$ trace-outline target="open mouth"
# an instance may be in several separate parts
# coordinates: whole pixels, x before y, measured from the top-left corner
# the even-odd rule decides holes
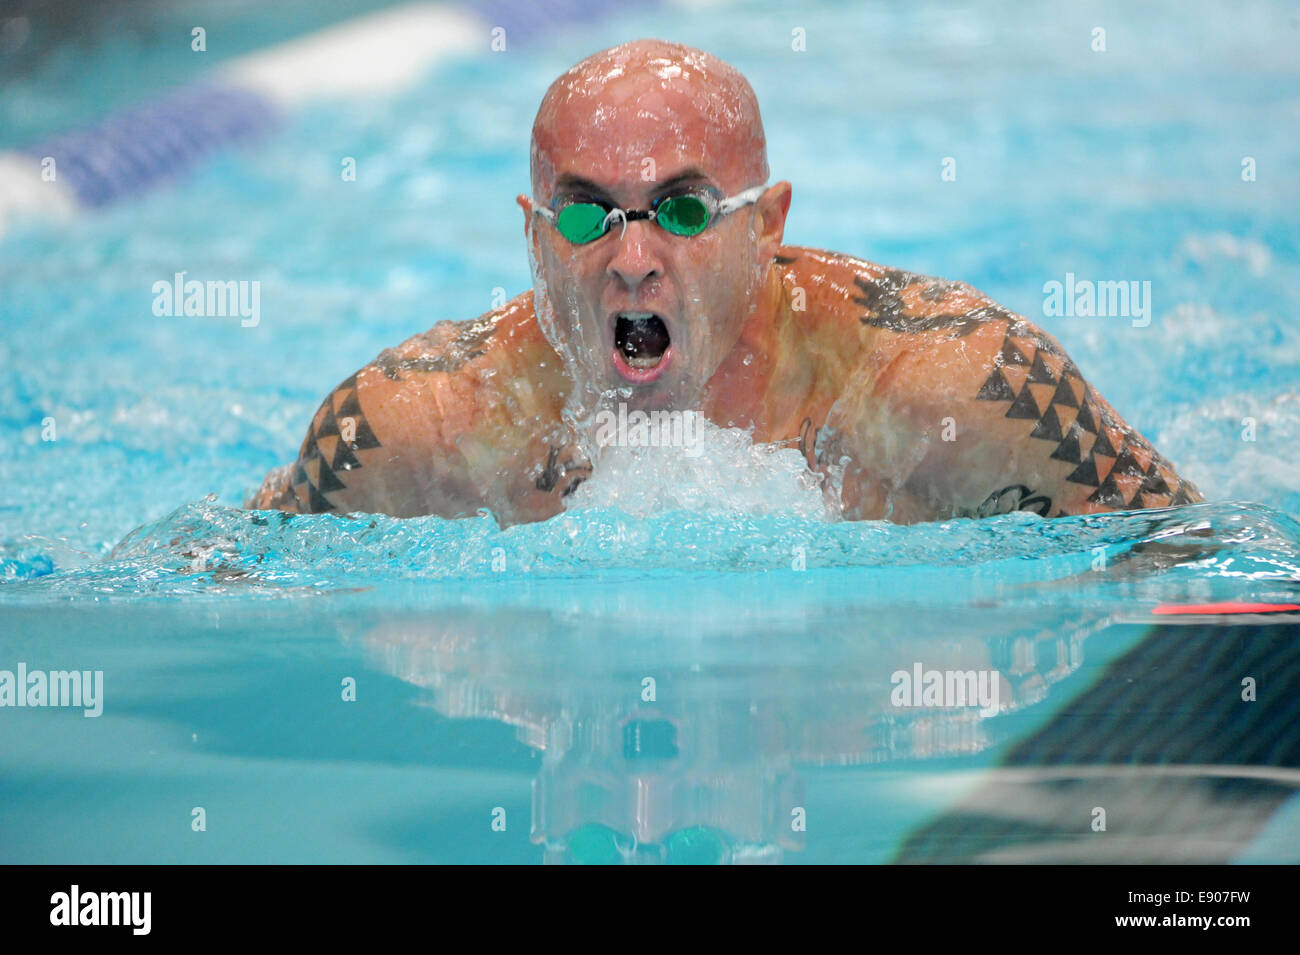
[[[671,339],[666,325],[660,317],[650,312],[623,311],[616,314],[614,332],[615,344],[613,357],[615,366],[624,377],[632,381],[643,382],[655,380],[666,369],[671,352]]]

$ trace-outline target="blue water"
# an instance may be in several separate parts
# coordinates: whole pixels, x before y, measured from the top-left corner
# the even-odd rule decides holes
[[[1299,861],[1296,626],[1151,626],[1159,603],[1297,600],[1300,584],[1300,273],[1297,18],[1276,4],[1087,4],[1049,13],[1012,5],[769,6],[745,2],[633,13],[443,66],[414,89],[388,99],[314,107],[257,147],[221,155],[176,185],[64,226],[23,226],[0,239],[0,487],[0,667],[103,669],[105,712],[0,709],[0,859],[7,861],[542,861],[579,826],[604,825],[654,859],[670,834],[704,826],[726,835],[730,860],[997,859]],[[251,514],[238,506],[269,468],[290,459],[323,393],[382,349],[444,318],[471,318],[529,283],[515,194],[527,188],[527,128],[546,84],[585,53],[642,34],[668,36],[715,51],[747,73],[762,103],[774,176],[795,184],[787,240],[969,282],[1055,334],[1092,383],[1214,502],[1180,510],[1046,521],[1027,514],[913,527],[825,522],[802,508],[780,470],[721,457],[695,487],[636,487],[611,498],[595,480],[566,515],[502,532],[493,521]],[[118,24],[5,82],[0,147],[20,146],[155,92],[278,35],[252,7],[234,7],[208,60],[180,54],[161,28],[135,34]],[[993,719],[891,708],[890,673],[919,661],[931,667],[995,666],[1008,677],[1009,709]],[[1042,284],[1067,274],[1152,282],[1153,321],[1042,317]],[[262,321],[154,317],[151,285],[174,274],[262,282]],[[307,29],[339,11],[287,3],[284,22]],[[1231,707],[1244,675],[1259,678],[1260,700]],[[1111,806],[1108,832],[1088,828],[1095,805]],[[340,181],[343,156],[357,159],[358,181]],[[957,181],[940,181],[943,157],[956,158]],[[1107,29],[1107,51],[1090,50],[1094,26]],[[207,810],[207,832],[191,831],[193,807]],[[1241,180],[1242,157],[1256,159],[1256,181]],[[806,31],[807,51],[791,51],[792,29]]]

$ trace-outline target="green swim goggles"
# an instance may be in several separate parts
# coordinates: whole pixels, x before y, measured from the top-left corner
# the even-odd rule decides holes
[[[756,202],[767,186],[756,186],[728,198],[719,198],[714,189],[697,189],[656,198],[649,210],[625,210],[603,202],[571,200],[563,203],[558,210],[537,205],[534,210],[553,224],[564,238],[576,245],[588,244],[605,235],[615,221],[621,222],[624,233],[628,221],[649,219],[671,234],[690,237],[700,234],[714,221],[741,207]]]
[[[631,836],[597,823],[587,823],[568,835],[566,842],[568,861],[581,865],[612,865],[639,862],[657,862],[672,865],[719,865],[731,861],[733,850],[731,839],[720,830],[712,827],[696,826],[669,833],[662,844],[638,844]]]

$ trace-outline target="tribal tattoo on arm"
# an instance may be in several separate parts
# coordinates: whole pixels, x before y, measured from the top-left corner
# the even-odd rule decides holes
[[[322,404],[312,422],[287,489],[280,496],[283,507],[307,513],[329,512],[337,509],[327,496],[348,487],[348,473],[364,467],[359,453],[382,447],[363,410],[357,387],[358,376],[371,367],[381,372],[389,381],[402,382],[419,373],[453,373],[485,354],[488,340],[496,333],[500,314],[489,314],[477,319],[460,323],[444,322],[393,349],[385,349],[370,364],[341,383]]]
[[[1114,509],[1135,509],[1186,505],[1204,500],[1194,485],[1180,478],[1169,461],[1163,457],[1139,434],[1116,417],[1063,351],[1028,322],[1016,316],[1008,321],[1003,343],[992,370],[975,397],[983,401],[1007,403],[1005,418],[1024,420],[1030,438],[1053,444],[1049,458],[1074,466],[1065,480],[1093,490],[1086,501]]]
[[[315,416],[301,448],[291,482],[298,512],[317,513],[336,510],[326,495],[343,489],[347,486],[342,476],[363,466],[357,452],[380,448],[381,444],[371,429],[360,403],[356,384],[359,372],[344,381],[325,399]]]
[[[1006,403],[1005,418],[1024,421],[1028,438],[1051,444],[1050,458],[1073,466],[1065,481],[1092,489],[1086,501],[1109,508],[1132,509],[1186,505],[1204,500],[1194,485],[1180,478],[1171,463],[1137,432],[1118,419],[1060,347],[1020,315],[985,298],[963,283],[945,282],[895,269],[873,278],[858,276],[853,280],[860,293],[851,300],[864,308],[861,324],[900,333],[948,332],[935,342],[963,337],[993,321],[1005,321],[1004,338],[991,372],[974,395],[975,400]],[[1047,517],[1052,509],[1051,497],[1021,484],[995,490],[974,513],[981,515],[1028,509]],[[980,303],[973,308],[949,307],[949,298],[970,300],[973,295]],[[1067,513],[1058,507],[1055,517]]]

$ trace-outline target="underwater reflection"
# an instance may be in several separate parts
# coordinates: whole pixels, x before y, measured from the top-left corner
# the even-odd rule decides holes
[[[354,636],[377,667],[430,691],[432,706],[451,718],[491,718],[516,727],[519,738],[542,755],[541,768],[533,783],[531,834],[548,863],[678,864],[776,863],[805,848],[804,766],[852,765],[979,753],[1009,737],[1009,715],[1044,700],[1051,687],[1080,666],[1084,639],[1107,621],[1079,616],[1063,626],[1059,612],[991,611],[964,618],[958,635],[950,612],[919,610],[870,618],[811,611],[759,627],[737,615],[730,627],[715,617],[667,614],[657,624],[637,614],[637,628],[629,628],[616,599],[576,615],[556,609],[468,607],[389,621]]]

